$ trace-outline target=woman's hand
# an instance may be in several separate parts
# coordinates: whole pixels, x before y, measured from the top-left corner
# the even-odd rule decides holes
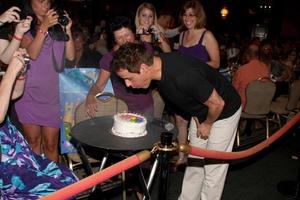
[[[41,26],[42,30],[46,32],[51,27],[57,24],[58,24],[58,17],[59,17],[54,9],[50,9],[43,18],[43,19],[40,26]]]
[[[21,71],[26,71],[26,66],[24,58],[25,56],[29,56],[28,55],[25,49],[19,48],[14,54],[10,63],[7,69],[7,73],[13,73],[17,76]]]
[[[66,31],[71,31],[72,24],[72,20],[71,19],[66,11],[64,11],[64,17],[65,15],[68,19],[68,23],[65,28],[66,28]]]
[[[30,29],[31,21],[32,23],[32,18],[31,16],[27,16],[26,19],[21,20],[17,25],[16,27],[15,34],[17,36],[18,36],[22,37],[24,34],[25,33]]]
[[[18,12],[22,11],[20,9],[20,8],[14,6],[10,8],[1,15],[0,16],[0,22],[4,24],[5,23],[18,22],[20,21],[20,17]]]
[[[136,34],[142,35],[146,35],[150,34],[148,31],[149,27],[144,26],[140,25],[141,26],[137,27],[136,32]]]

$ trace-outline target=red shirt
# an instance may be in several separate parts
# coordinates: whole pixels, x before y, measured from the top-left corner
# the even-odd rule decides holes
[[[236,72],[233,78],[232,84],[239,94],[241,98],[243,110],[244,110],[246,103],[246,89],[248,85],[251,81],[257,80],[259,78],[270,77],[270,72],[269,67],[265,64],[256,59],[250,61],[246,64],[241,66]]]

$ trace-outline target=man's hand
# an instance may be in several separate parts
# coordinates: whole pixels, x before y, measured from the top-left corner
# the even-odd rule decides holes
[[[197,117],[193,117],[194,121],[195,120],[197,128],[197,133],[198,137],[202,138],[200,139],[206,139],[204,140],[208,139],[212,125],[212,123],[202,122],[204,123],[199,123],[199,121]]]

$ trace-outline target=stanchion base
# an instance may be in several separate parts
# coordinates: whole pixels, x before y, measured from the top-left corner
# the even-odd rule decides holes
[[[300,187],[300,183],[296,181],[286,180],[288,181],[282,181],[277,184],[277,190],[283,195],[290,199],[296,200],[300,200],[300,196],[299,192]]]

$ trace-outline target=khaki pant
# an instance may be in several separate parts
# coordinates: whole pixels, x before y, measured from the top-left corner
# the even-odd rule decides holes
[[[200,167],[201,166],[187,166],[184,176],[181,193],[178,199],[181,200],[217,200],[221,199],[222,193],[227,172],[228,168],[228,164],[210,164],[204,161],[204,166]],[[232,151],[233,146],[236,134],[241,113],[241,107],[235,114],[228,118],[216,121],[213,125],[211,129],[210,134],[207,140],[202,139],[197,137],[197,128],[194,120],[192,118],[190,125],[189,131],[190,143],[191,146],[199,147],[205,149],[221,151],[230,152]],[[190,156],[189,157],[199,158],[201,157]]]

